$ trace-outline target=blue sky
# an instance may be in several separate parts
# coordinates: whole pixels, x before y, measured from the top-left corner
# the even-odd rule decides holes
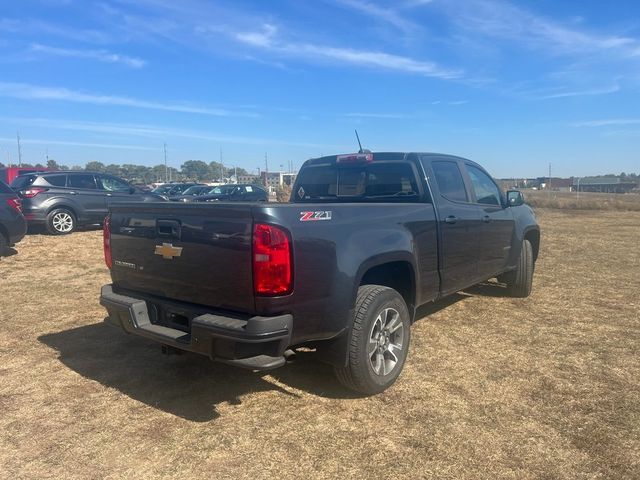
[[[43,162],[46,155],[70,166],[87,162],[156,164],[163,163],[162,143],[167,142],[169,161],[176,168],[187,159],[219,160],[221,149],[224,163],[256,171],[264,166],[265,151],[272,171],[317,155],[353,151],[356,147],[353,131],[357,127],[365,147],[374,150],[419,150],[457,154],[476,160],[498,177],[545,175],[551,162],[553,174],[564,176],[640,170],[640,2],[631,0],[603,1],[401,0],[229,1],[169,0],[25,0],[2,3],[0,24],[0,161],[17,160],[16,131],[21,134],[24,162]]]

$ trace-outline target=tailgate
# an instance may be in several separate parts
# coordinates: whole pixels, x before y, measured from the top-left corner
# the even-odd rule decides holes
[[[120,288],[202,305],[245,312],[251,312],[254,306],[251,253],[252,218],[251,205],[245,204],[177,204],[172,202],[147,204],[136,203],[114,205],[111,209],[111,242],[113,265],[111,273],[114,285]]]

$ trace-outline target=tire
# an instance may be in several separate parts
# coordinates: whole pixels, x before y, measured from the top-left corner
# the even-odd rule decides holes
[[[335,369],[336,375],[341,384],[350,389],[366,395],[377,394],[387,389],[396,381],[402,370],[406,359],[410,341],[410,317],[406,304],[398,292],[390,288],[376,285],[367,285],[359,287],[356,302],[355,313],[348,350],[348,364],[344,367]]]
[[[76,230],[77,224],[76,218],[73,212],[64,208],[53,209],[47,216],[46,221],[46,226],[47,232],[53,235],[62,235],[71,233]]]
[[[535,265],[533,258],[533,251],[530,241],[525,239],[523,241],[520,256],[515,270],[501,276],[506,284],[510,296],[518,298],[524,298],[529,296],[532,290],[532,284]]]

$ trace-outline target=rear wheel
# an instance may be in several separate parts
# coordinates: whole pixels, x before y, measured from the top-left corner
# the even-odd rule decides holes
[[[47,215],[46,224],[47,231],[51,234],[56,235],[60,235],[72,233],[76,228],[76,216],[68,209],[61,208],[59,209],[55,209]]]
[[[390,288],[376,285],[367,285],[359,287],[356,303],[355,315],[349,347],[347,367],[335,369],[338,380],[345,386],[360,393],[370,395],[382,392],[393,384],[400,374],[405,363],[410,341],[410,317],[406,304],[398,292]]]
[[[523,298],[529,296],[532,290],[532,283],[535,264],[533,257],[533,251],[530,241],[525,239],[523,241],[520,256],[515,270],[502,275],[498,278],[506,283],[509,293],[513,297]]]

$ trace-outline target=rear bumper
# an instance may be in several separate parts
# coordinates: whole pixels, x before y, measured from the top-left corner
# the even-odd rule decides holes
[[[31,224],[42,224],[46,222],[46,215],[42,210],[38,209],[32,209],[23,207],[23,213],[26,220]]]
[[[25,220],[21,215],[17,218],[9,222],[3,224],[6,229],[8,233],[8,242],[10,246],[12,246],[21,241],[24,237],[26,233],[27,229],[27,224]]]
[[[104,322],[120,327],[129,333],[144,337],[178,349],[206,355],[213,360],[255,370],[265,370],[278,367],[285,363],[284,353],[290,345],[293,317],[289,314],[270,317],[261,317],[257,316],[244,319],[204,312],[181,304],[177,309],[174,302],[124,295],[113,292],[112,285],[104,285],[101,292],[100,303],[107,309],[108,315]],[[165,318],[177,311],[188,323],[182,330],[162,325],[161,318]]]

